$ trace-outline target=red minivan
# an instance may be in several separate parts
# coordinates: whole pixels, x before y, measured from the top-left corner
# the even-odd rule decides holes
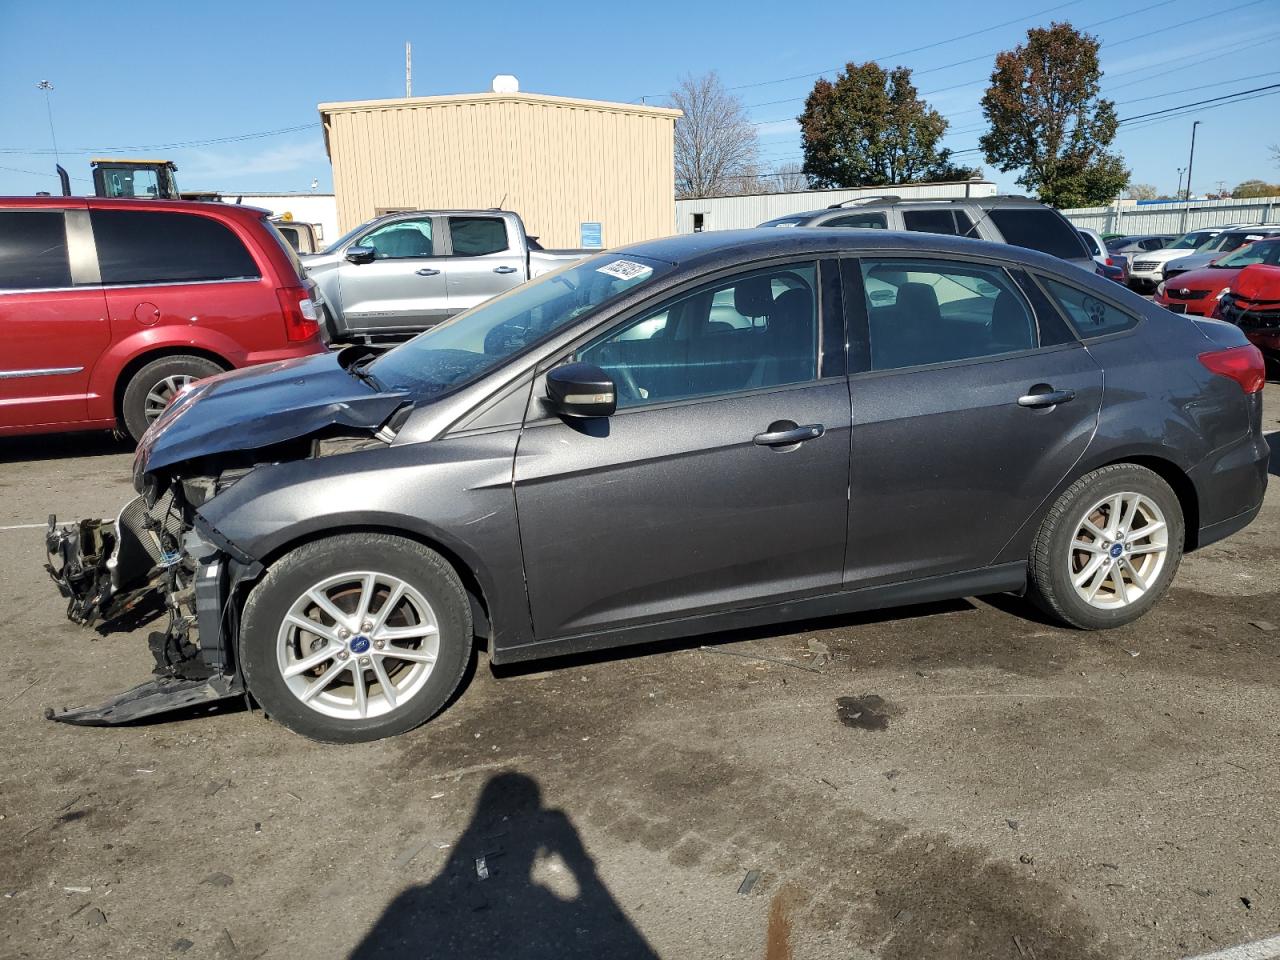
[[[311,285],[290,247],[269,223],[267,211],[236,205],[163,200],[58,197],[0,198],[0,436],[86,429],[122,429],[137,440],[174,394],[192,381],[230,369],[324,352]]]

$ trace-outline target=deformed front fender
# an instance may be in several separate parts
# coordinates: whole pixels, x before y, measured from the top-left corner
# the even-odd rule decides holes
[[[526,595],[512,481],[512,467],[518,430],[363,450],[338,455],[259,466],[198,508],[202,523],[228,547],[267,566],[291,545],[319,537],[361,528],[399,532],[436,545],[466,567],[479,584],[488,607],[495,647],[531,642],[532,630]]]

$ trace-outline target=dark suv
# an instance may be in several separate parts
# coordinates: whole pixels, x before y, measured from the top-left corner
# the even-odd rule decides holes
[[[981,239],[1033,249],[1071,262],[1091,272],[1097,272],[1094,261],[1072,224],[1055,210],[1027,197],[1009,195],[975,198],[906,199],[893,195],[858,198],[818,210],[784,216],[759,224],[760,227],[810,227],[903,230]]]
[[[170,612],[167,627],[150,634],[160,679],[105,706],[57,715],[70,723],[108,723],[248,691],[282,724],[316,738],[351,742],[407,731],[446,705],[480,642],[496,664],[696,633],[974,594],[1026,592],[1055,618],[1086,629],[1122,626],[1147,612],[1168,588],[1183,554],[1244,528],[1262,507],[1269,457],[1262,431],[1263,358],[1236,326],[1172,313],[1060,260],[1015,247],[933,235],[864,230],[753,230],[677,236],[598,255],[516,288],[383,353],[362,346],[261,371],[236,371],[197,384],[173,402],[141,442],[133,470],[138,497],[115,520],[49,529],[50,566],[77,620],[138,618],[145,608]]]

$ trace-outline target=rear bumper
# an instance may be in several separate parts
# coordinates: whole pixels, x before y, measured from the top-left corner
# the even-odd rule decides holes
[[[1270,449],[1260,430],[1260,412],[1255,414],[1255,429],[1246,437],[1217,451],[1188,473],[1197,491],[1201,521],[1195,545],[1201,547],[1222,539],[1247,526],[1257,515],[1261,508],[1268,481]],[[1258,406],[1260,411],[1260,395],[1255,395]]]

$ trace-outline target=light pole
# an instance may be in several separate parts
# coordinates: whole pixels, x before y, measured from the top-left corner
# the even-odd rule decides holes
[[[1185,199],[1189,202],[1191,191],[1191,184],[1194,156],[1196,129],[1202,122],[1197,120],[1193,124],[1191,139],[1189,160],[1187,169],[1186,188],[1186,194]]]
[[[1177,168],[1178,178],[1178,184],[1175,193],[1175,199],[1182,195],[1182,179],[1186,168]]]
[[[55,162],[60,165],[60,157],[58,151],[51,108],[50,94],[54,89],[53,84],[47,80],[43,80],[37,83],[36,88],[44,92],[46,103],[46,107],[51,136],[52,143],[55,155]]]
[[[1202,122],[1197,120],[1193,124],[1189,160],[1187,170],[1184,204],[1181,221],[1181,232],[1186,233],[1190,205],[1191,183],[1194,155],[1196,129]]]

